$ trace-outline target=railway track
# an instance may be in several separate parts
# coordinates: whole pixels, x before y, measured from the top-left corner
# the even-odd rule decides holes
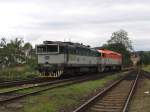
[[[0,87],[0,96],[1,94],[12,93],[18,91],[24,90],[25,89],[29,89],[37,87],[41,87],[46,86],[53,84],[59,83],[67,81],[78,78],[87,77],[91,77],[91,76],[93,77],[95,75],[95,77],[97,76],[102,78],[103,77],[108,76],[106,75],[110,75],[107,73],[102,73],[104,74],[100,74],[87,75],[85,76],[86,75],[76,77],[68,78],[53,79],[49,80],[51,79],[45,79],[41,80],[43,79],[35,80],[35,79],[31,81],[29,80],[30,81],[25,81],[25,84],[23,80],[23,82],[19,81],[19,83],[17,82],[18,83],[13,83],[13,81],[11,86],[7,85],[4,84],[4,86],[0,85],[3,87]],[[112,72],[112,76],[114,73],[116,72]],[[127,72],[123,72],[123,74],[125,73]],[[11,83],[12,82],[8,83],[11,84]]]
[[[49,82],[47,82],[40,84],[36,85],[38,84],[29,87],[19,88],[21,89],[12,90],[5,92],[1,92],[0,95],[0,104],[6,103],[11,101],[19,99],[23,97],[39,93],[45,91],[50,90],[56,88],[62,87],[70,85],[77,83],[79,83],[90,80],[97,80],[97,79],[102,77],[98,75],[97,75],[93,77],[93,76],[88,77],[84,76],[76,78],[76,77],[68,79],[60,80],[53,81]],[[25,90],[29,90],[27,89],[32,89],[32,91],[22,92],[19,91]]]
[[[142,71],[145,77],[148,77],[146,78],[150,79],[150,72],[144,71]]]
[[[1,95],[1,90],[5,90],[6,87],[6,89],[17,88],[29,88],[33,86],[40,85],[44,85],[44,83],[51,83],[56,82],[62,80],[73,79],[71,78],[67,77],[69,78],[61,78],[57,79],[43,78],[36,78],[27,80],[13,81],[0,82],[0,93]],[[101,73],[101,77],[105,76],[108,74],[106,73],[102,74]],[[87,76],[89,76],[88,74]],[[78,77],[80,77],[79,75]],[[74,76],[73,78],[75,78]]]
[[[139,70],[137,74],[131,74],[125,77],[124,77],[118,81],[114,82],[113,84],[106,88],[104,90],[100,92],[95,96],[86,102],[75,110],[72,112],[126,112],[128,105],[133,94],[136,88],[136,87],[140,73],[140,71]]]
[[[0,90],[0,95],[8,93],[12,93],[18,91],[24,90],[25,89],[29,89],[37,87],[47,86],[53,84],[67,81],[73,79],[82,77],[81,78],[84,76],[77,76],[79,77],[67,78],[51,79],[52,80],[48,79],[41,79],[35,80],[35,79],[31,81],[31,80],[23,82],[19,81],[20,82],[16,81],[18,82],[12,82],[12,84],[10,87],[11,82],[10,82],[7,84],[4,83],[4,85],[1,85]],[[103,74],[100,75],[102,77],[107,76],[107,73],[105,73]],[[88,74],[87,77],[90,77]],[[98,77],[99,75],[99,74],[97,75]]]
[[[51,80],[48,78],[42,78],[38,77],[40,78],[36,78],[23,80],[7,81],[4,81],[0,82],[0,88],[11,87],[16,86],[20,85],[18,86],[25,84],[31,84],[43,82]],[[53,80],[55,79],[50,79]]]
[[[0,88],[12,87],[16,86],[20,86],[26,84],[34,84],[43,82],[50,81],[58,80],[58,79],[44,78],[39,77],[37,78],[22,80],[8,81],[4,81],[0,80]],[[133,69],[126,69],[121,71],[123,72],[128,71]],[[101,76],[108,74],[107,72],[105,73],[100,74],[103,75]],[[112,73],[118,73],[116,72],[109,72],[109,74]],[[65,78],[61,78],[59,79],[63,79]]]

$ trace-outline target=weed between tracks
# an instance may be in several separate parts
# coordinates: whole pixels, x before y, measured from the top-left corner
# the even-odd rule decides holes
[[[150,72],[150,65],[145,65],[147,66],[143,66],[143,70],[149,72]]]
[[[130,109],[129,107],[129,112],[150,112],[150,94],[149,92],[149,94],[144,93],[144,92],[148,92],[148,91],[150,92],[150,81],[149,79],[143,79],[139,80],[140,82],[138,85],[137,91],[136,92],[134,96],[133,95],[133,100],[131,102]]]
[[[98,80],[84,82],[79,84],[75,84],[70,86],[65,87],[51,90],[44,92],[40,95],[27,97],[24,102],[23,107],[21,111],[22,112],[54,112],[58,111],[63,112],[69,111],[74,107],[80,104],[82,99],[83,100],[84,97],[85,99],[88,95],[92,93],[98,89],[103,87],[109,82],[118,78],[120,76],[114,75],[110,76],[108,76],[102,79]]]

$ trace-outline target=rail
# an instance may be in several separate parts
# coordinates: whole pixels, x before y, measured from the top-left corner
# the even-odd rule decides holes
[[[109,93],[114,94],[114,93],[118,93],[120,94],[121,92],[119,93],[119,87],[117,91],[117,92],[114,89],[122,82],[127,78],[130,76],[128,75],[117,81],[112,84],[104,89],[104,90],[100,92],[96,95],[87,101],[83,104],[73,111],[74,112],[87,112],[87,110],[89,110],[94,106],[99,109],[96,109],[97,112],[99,112],[109,110],[113,111],[110,109],[116,109],[116,110],[114,110],[114,112],[116,112],[118,111],[116,111],[117,109],[120,109],[118,112],[121,112],[120,111],[124,112],[126,111],[131,98],[136,87],[137,82],[139,77],[140,72],[139,71],[136,75],[136,77],[133,84],[133,80],[129,85],[133,85],[131,87],[129,86],[131,88],[125,87],[128,89],[126,93],[126,97],[127,98],[123,99],[124,96],[118,95],[118,96],[116,95],[114,100],[113,94],[112,96],[109,94],[108,97],[109,95],[112,97],[110,98],[106,97],[108,92]],[[118,102],[116,101],[121,102],[123,102],[123,104],[115,104],[121,106],[121,107],[114,107],[112,103],[116,102],[114,101]],[[95,106],[96,104],[97,101],[99,105],[100,103],[100,106]],[[107,103],[109,104],[104,105],[103,102]],[[112,93],[114,92],[111,93],[111,90],[112,92],[113,90],[116,92]],[[111,104],[111,108],[109,107]],[[124,91],[123,88],[122,90]],[[124,93],[123,91],[122,93]],[[120,108],[122,107],[122,109]],[[101,101],[102,100],[104,101]],[[123,100],[125,101],[122,101]]]

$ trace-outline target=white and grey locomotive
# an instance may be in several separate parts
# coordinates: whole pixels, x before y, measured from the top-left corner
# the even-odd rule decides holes
[[[42,76],[57,77],[59,77],[65,75],[77,74],[81,73],[90,72],[100,72],[104,70],[107,66],[110,66],[110,63],[108,64],[107,65],[108,59],[103,58],[105,59],[102,60],[107,62],[106,63],[102,65],[101,62],[103,54],[104,53],[99,52],[96,50],[82,44],[69,42],[51,41],[44,41],[43,44],[37,45],[36,46],[36,51],[38,59],[38,69]],[[119,62],[116,63],[115,66],[120,66],[121,64],[120,60]],[[114,60],[113,61],[114,63]]]

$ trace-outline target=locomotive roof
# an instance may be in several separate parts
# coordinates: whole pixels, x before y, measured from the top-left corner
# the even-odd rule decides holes
[[[72,47],[79,47],[86,48],[90,48],[90,46],[88,44],[87,46],[82,44],[83,43],[77,43],[69,42],[55,41],[43,41],[43,44],[57,44],[65,46],[69,46],[68,45]]]
[[[98,50],[99,52],[109,54],[114,54],[119,56],[123,56],[121,54],[110,50],[102,49],[104,50]]]

